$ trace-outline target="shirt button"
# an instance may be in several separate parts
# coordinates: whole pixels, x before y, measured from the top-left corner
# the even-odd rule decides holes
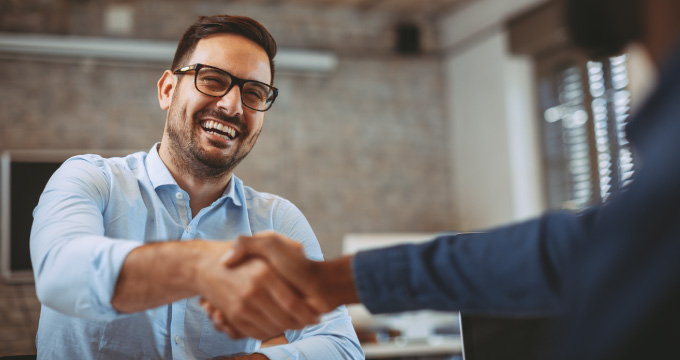
[[[178,344],[180,343],[180,338],[179,336],[175,336],[175,343]]]
[[[186,231],[187,233],[191,233],[192,229],[192,228],[191,226],[187,226]]]
[[[181,192],[177,192],[176,195],[176,199],[183,199],[183,194]]]

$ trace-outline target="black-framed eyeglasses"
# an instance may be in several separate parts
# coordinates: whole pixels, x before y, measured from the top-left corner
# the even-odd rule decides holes
[[[195,71],[194,82],[196,89],[203,94],[213,97],[222,97],[228,93],[236,84],[239,88],[241,93],[241,100],[243,105],[253,110],[265,112],[270,108],[278,95],[278,89],[269,85],[258,81],[241,79],[223,70],[216,67],[199,63],[186,66],[174,71],[174,74],[183,75],[188,72]]]

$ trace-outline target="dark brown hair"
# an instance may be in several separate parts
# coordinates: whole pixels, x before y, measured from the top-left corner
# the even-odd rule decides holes
[[[643,24],[641,0],[567,0],[565,13],[567,30],[573,43],[588,53],[592,57],[600,58],[620,54],[629,43],[640,39],[643,34]]]
[[[251,18],[242,16],[217,15],[213,16],[202,16],[185,31],[179,43],[173,60],[172,67],[173,72],[182,67],[190,64],[185,64],[189,59],[193,53],[199,40],[212,35],[225,33],[240,35],[253,41],[264,49],[269,58],[271,74],[271,82],[273,83],[275,68],[273,60],[277,52],[277,46],[275,41],[269,32],[265,29],[263,25]]]

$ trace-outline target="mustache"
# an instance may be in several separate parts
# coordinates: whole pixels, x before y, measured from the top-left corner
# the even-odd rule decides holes
[[[234,125],[238,129],[242,129],[243,125],[242,117],[239,115],[232,116],[228,115],[221,111],[214,109],[202,109],[195,114],[194,119],[198,121],[203,118],[210,117],[217,119],[229,124]]]

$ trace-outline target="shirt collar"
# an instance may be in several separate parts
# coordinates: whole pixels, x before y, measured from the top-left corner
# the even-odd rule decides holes
[[[177,185],[177,184],[170,172],[160,157],[158,151],[158,147],[161,143],[156,143],[151,148],[146,158],[146,163],[147,173],[152,184],[155,189],[165,185]]]
[[[222,197],[231,198],[234,205],[238,206],[242,206],[243,202],[244,195],[243,184],[241,180],[232,174],[232,177],[224,192]]]
[[[147,173],[152,184],[155,190],[164,185],[178,185],[167,167],[159,156],[158,149],[160,143],[156,143],[151,148],[146,158],[146,163]],[[232,174],[232,177],[224,191],[221,198],[231,198],[234,205],[241,206],[244,202],[244,193],[243,184],[241,180]]]

